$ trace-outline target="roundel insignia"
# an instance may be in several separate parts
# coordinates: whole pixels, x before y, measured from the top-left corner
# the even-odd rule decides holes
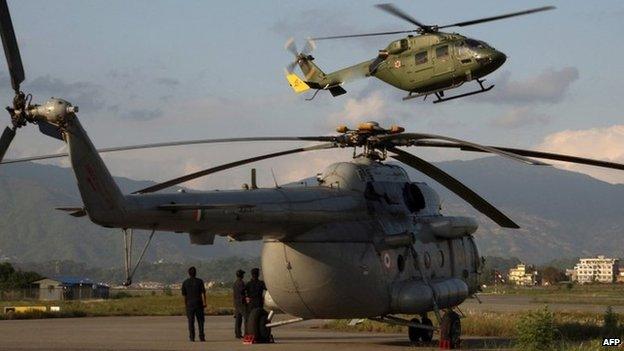
[[[396,60],[394,63],[394,67],[396,68],[400,68],[401,66],[401,62],[400,60]]]
[[[389,252],[385,251],[382,253],[382,257],[383,263],[385,268],[390,269],[391,267],[391,258]]]

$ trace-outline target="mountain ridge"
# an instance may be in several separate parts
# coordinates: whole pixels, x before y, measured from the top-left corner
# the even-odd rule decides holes
[[[621,257],[624,244],[624,185],[606,183],[586,175],[549,167],[521,165],[501,158],[488,157],[467,161],[448,161],[435,163],[439,167],[463,182],[508,215],[523,228],[516,230],[503,229],[433,181],[408,167],[404,167],[414,181],[425,181],[438,191],[443,201],[443,213],[448,215],[476,216],[480,226],[475,236],[482,255],[501,256],[514,256],[530,262],[540,263],[559,258],[603,254]],[[79,206],[81,202],[71,169],[33,163],[0,166],[0,198],[5,203],[0,209],[0,259],[26,262],[42,262],[54,260],[70,260],[96,266],[119,266],[122,261],[122,238],[120,231],[98,227],[85,218],[74,218],[52,208],[63,206]],[[200,260],[230,256],[257,257],[260,253],[261,242],[231,243],[219,237],[213,246],[191,246],[187,235],[168,233],[157,233],[146,257],[148,261],[163,260],[173,262]],[[117,176],[116,180],[124,193],[154,184],[149,181],[138,181]],[[137,252],[147,235],[138,233],[136,242]]]

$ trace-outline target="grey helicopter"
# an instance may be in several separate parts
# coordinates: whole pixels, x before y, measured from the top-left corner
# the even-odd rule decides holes
[[[519,228],[518,224],[461,182],[429,162],[402,149],[406,147],[435,147],[493,154],[530,165],[548,165],[538,159],[563,161],[623,170],[623,164],[537,151],[483,145],[446,136],[423,133],[409,133],[397,125],[386,129],[374,122],[363,123],[353,129],[341,125],[335,135],[230,138],[178,141],[97,149],[78,119],[78,107],[61,98],[52,98],[41,104],[34,103],[32,96],[19,90],[25,75],[6,0],[0,0],[0,31],[15,97],[7,109],[12,120],[0,138],[0,162],[9,163],[69,157],[83,205],[57,208],[76,217],[87,217],[96,225],[123,230],[125,246],[126,283],[130,284],[143,255],[156,231],[187,233],[192,244],[211,245],[217,235],[236,241],[263,240],[261,263],[266,286],[265,307],[250,312],[247,332],[259,342],[271,342],[273,328],[309,319],[370,319],[386,323],[407,326],[410,341],[430,342],[437,330],[442,343],[452,347],[460,346],[461,312],[455,307],[478,293],[482,261],[473,235],[479,226],[474,218],[442,215],[440,197],[427,183],[411,181],[402,165],[385,162],[391,158],[415,169],[444,186],[502,227]],[[101,153],[183,145],[264,141],[309,142],[314,144],[243,159],[192,173],[125,194],[121,192],[101,157]],[[190,180],[259,161],[312,151],[335,150],[342,148],[353,149],[353,159],[329,165],[310,186],[259,188],[253,175],[250,186],[239,190],[188,192],[159,192]],[[29,124],[37,125],[42,134],[66,143],[68,152],[1,161],[18,131]],[[133,229],[150,230],[149,239],[134,264],[131,256]],[[280,311],[293,315],[292,319],[274,321],[274,314]]]

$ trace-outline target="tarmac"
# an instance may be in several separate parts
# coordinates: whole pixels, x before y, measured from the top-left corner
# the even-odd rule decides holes
[[[437,345],[433,343],[426,345],[410,345],[406,334],[366,333],[352,333],[323,329],[324,320],[312,320],[280,327],[274,329],[275,344],[243,345],[241,341],[234,338],[233,331],[233,318],[229,316],[206,316],[206,342],[188,342],[185,316],[165,316],[161,317],[107,317],[0,321],[0,350],[252,350],[256,351],[267,350],[276,351],[289,350],[294,351],[317,350],[327,351],[338,350],[344,351],[349,350],[367,351],[380,350],[438,350]],[[515,311],[539,308],[542,304],[531,302],[530,298],[519,296],[493,296],[483,295],[483,305],[472,299],[459,306],[464,311]],[[462,350],[506,349],[509,345],[509,340],[503,339],[468,336],[464,338]],[[549,304],[549,308],[554,311],[583,311],[604,312],[604,306],[585,304]],[[276,320],[291,318],[285,315],[277,315]],[[622,313],[623,306],[618,306],[616,312]]]
[[[190,350],[231,350],[260,351],[267,350],[276,351],[339,350],[343,351],[404,350],[437,350],[437,345],[433,343],[416,348],[410,344],[406,334],[364,333],[351,333],[327,330],[320,328],[323,322],[319,320],[307,321],[277,328],[272,332],[275,336],[275,344],[263,344],[245,345],[233,335],[233,318],[229,316],[207,316],[206,321],[206,342],[188,342],[185,316],[167,316],[165,317],[103,317],[0,321],[0,350]],[[494,339],[469,338],[465,343],[466,347],[472,345],[480,349],[482,345],[504,345],[507,341]]]

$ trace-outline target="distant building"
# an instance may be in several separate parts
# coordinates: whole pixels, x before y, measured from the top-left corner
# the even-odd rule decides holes
[[[567,276],[569,281],[577,281],[577,273],[575,269],[566,269],[565,271],[565,275]]]
[[[145,289],[156,290],[165,288],[165,284],[160,282],[150,281],[140,281],[135,284],[135,287],[141,289]]]
[[[619,273],[616,277],[616,282],[619,283],[624,283],[624,270],[620,269],[619,272]]]
[[[57,277],[55,278],[45,278],[32,283],[35,298],[42,300],[75,300],[86,299],[109,298],[109,286],[104,284],[94,282],[87,278],[69,277]]]
[[[509,270],[508,281],[512,284],[524,286],[531,286],[538,285],[539,281],[539,276],[537,271],[531,266],[523,264],[518,264],[516,267]]]
[[[581,258],[579,262],[574,267],[577,282],[581,284],[594,282],[607,283],[614,283],[619,272],[619,260],[614,258],[607,258],[604,256],[600,255],[594,258]]]

